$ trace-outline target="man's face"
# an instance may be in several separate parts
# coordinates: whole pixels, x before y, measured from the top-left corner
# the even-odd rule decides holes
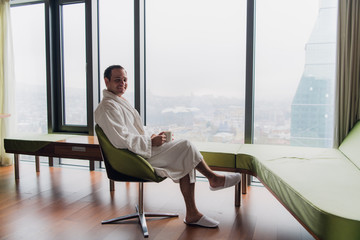
[[[114,69],[112,69],[111,75],[111,79],[105,78],[105,83],[108,91],[109,91],[120,97],[124,94],[127,88],[127,83],[128,79],[127,78],[127,74],[125,70],[124,69],[116,68]]]

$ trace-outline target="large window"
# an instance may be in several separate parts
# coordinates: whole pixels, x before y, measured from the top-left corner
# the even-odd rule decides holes
[[[226,0],[153,0],[149,1],[113,0],[62,0],[58,1],[22,0],[12,2],[12,17],[14,37],[18,124],[19,131],[47,132],[47,125],[51,131],[88,133],[92,132],[93,124],[92,114],[94,89],[105,89],[102,75],[105,68],[113,64],[123,65],[128,72],[129,86],[126,97],[131,103],[141,110],[147,125],[157,131],[171,129],[176,138],[184,138],[194,141],[207,141],[233,143],[244,143],[244,129],[250,129],[249,122],[254,124],[254,143],[280,144],[331,147],[333,138],[335,58],[336,52],[336,30],[337,0]],[[252,118],[252,103],[243,99],[254,91],[254,122],[248,120]],[[255,3],[255,19],[246,16]],[[246,94],[244,85],[253,81],[255,85]],[[253,43],[251,31],[253,24],[255,30]],[[99,33],[95,28],[99,20]],[[254,43],[254,52],[249,48]],[[47,124],[47,114],[51,120]],[[255,73],[253,78],[248,73]]]
[[[134,8],[133,1],[125,0],[101,0],[99,3],[99,31],[100,53],[100,90],[105,89],[106,87],[103,78],[103,73],[106,68],[111,65],[121,65],[126,69],[128,76],[128,88],[124,96],[133,106],[134,104]]]
[[[47,133],[47,128],[46,71],[45,38],[45,27],[44,4],[36,4],[32,5],[11,8],[13,38],[14,58],[15,82],[15,112],[12,112],[12,120],[16,121],[15,127],[14,131],[20,133]]]
[[[256,0],[256,19],[255,76],[255,128],[254,143],[260,143],[328,147],[332,147],[333,128],[334,88],[335,70],[337,1],[331,0],[316,1],[312,0]]]
[[[206,141],[236,143],[242,143],[244,136],[244,104],[246,16],[246,0],[231,0],[227,1],[215,0],[177,0],[173,1],[163,0],[146,1],[146,117],[147,125],[157,131],[169,129],[173,131],[175,138],[185,138],[194,141]]]

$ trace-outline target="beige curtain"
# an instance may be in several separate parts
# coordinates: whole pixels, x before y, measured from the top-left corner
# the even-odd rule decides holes
[[[13,94],[11,94],[12,90],[11,86],[14,79],[13,62],[13,56],[11,34],[10,11],[10,5],[9,0],[0,0],[0,113],[10,113],[10,105],[13,101],[11,101]],[[8,165],[12,164],[13,160],[11,155],[5,153],[3,143],[4,137],[8,134],[9,128],[10,118],[6,118],[0,119],[0,136],[1,140],[0,144],[1,150],[0,161],[0,165]]]
[[[334,143],[336,148],[341,143],[351,129],[360,118],[360,0],[339,0],[338,32],[337,47],[338,52],[337,61],[337,79],[336,90],[335,139]]]

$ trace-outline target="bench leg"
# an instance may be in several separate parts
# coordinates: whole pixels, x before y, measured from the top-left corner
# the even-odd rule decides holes
[[[49,167],[53,167],[54,165],[53,157],[48,157],[49,163]]]
[[[36,172],[40,172],[40,157],[39,156],[35,156],[35,162],[36,168]]]
[[[247,192],[247,174],[242,174],[242,181],[241,179],[242,185],[242,194],[246,194]]]
[[[91,160],[89,162],[90,171],[94,171],[95,169],[95,161]]]
[[[115,191],[115,187],[114,182],[113,180],[109,180],[110,190],[111,191]]]
[[[241,182],[239,182],[239,183],[235,185],[235,207],[240,207],[241,205]]]
[[[15,175],[15,179],[19,179],[19,154],[14,154],[14,167]]]

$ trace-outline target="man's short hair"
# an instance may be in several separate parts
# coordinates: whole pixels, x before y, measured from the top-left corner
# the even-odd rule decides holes
[[[113,69],[125,69],[120,65],[112,65],[108,67],[107,67],[104,72],[104,78],[108,78],[110,81],[111,77],[111,74]]]

